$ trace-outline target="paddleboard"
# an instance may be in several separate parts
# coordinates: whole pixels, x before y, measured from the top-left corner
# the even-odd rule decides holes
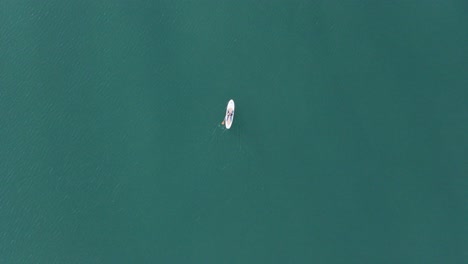
[[[234,115],[235,105],[233,100],[231,99],[228,103],[226,110],[226,113],[224,121],[225,126],[228,130],[231,127],[234,119]]]

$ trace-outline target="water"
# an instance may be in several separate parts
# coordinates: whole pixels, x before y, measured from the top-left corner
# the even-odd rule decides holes
[[[467,88],[468,5],[464,1],[378,3],[370,1],[344,3],[329,1],[220,1],[184,2],[164,1],[92,1],[70,2],[50,1],[3,1],[0,10],[0,77],[1,154],[0,171],[0,262],[7,263],[460,263],[467,258],[467,140],[468,125]],[[220,126],[227,102],[232,98],[237,102],[234,126],[228,131]]]

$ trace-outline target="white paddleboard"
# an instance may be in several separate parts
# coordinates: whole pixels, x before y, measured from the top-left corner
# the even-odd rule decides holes
[[[231,99],[228,103],[226,110],[226,113],[224,121],[225,126],[228,130],[231,127],[234,119],[234,115],[235,105],[233,100]]]

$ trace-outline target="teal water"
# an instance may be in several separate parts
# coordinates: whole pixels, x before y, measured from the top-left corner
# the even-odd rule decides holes
[[[3,1],[0,6],[0,263],[461,263],[468,258],[468,161],[468,74],[468,4],[463,1],[395,1],[391,3],[320,1]],[[228,131],[220,126],[227,102],[232,98],[237,102],[234,126]]]

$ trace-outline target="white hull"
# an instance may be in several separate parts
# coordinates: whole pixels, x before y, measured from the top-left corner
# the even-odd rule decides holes
[[[234,115],[235,105],[233,100],[231,99],[228,103],[226,110],[226,113],[224,121],[225,126],[228,130],[231,127],[234,119]]]

